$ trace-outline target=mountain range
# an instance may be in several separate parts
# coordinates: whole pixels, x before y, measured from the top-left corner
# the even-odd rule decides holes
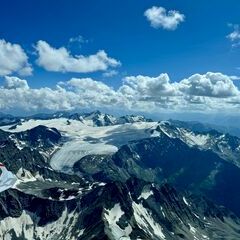
[[[41,240],[56,239],[63,240],[108,239],[112,240],[125,239],[206,240],[218,239],[235,240],[240,239],[240,209],[239,205],[240,159],[240,140],[237,136],[205,124],[172,120],[166,121],[154,121],[141,116],[132,115],[117,117],[97,111],[90,113],[70,113],[40,114],[28,117],[18,117],[0,114],[0,161],[9,173],[4,180],[9,181],[8,176],[13,176],[17,180],[4,186],[5,181],[0,183],[5,190],[0,192],[0,238],[4,240],[25,240],[32,239]]]

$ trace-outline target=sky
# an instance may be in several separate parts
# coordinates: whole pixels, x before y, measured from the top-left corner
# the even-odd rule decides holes
[[[199,1],[185,0],[154,0],[113,0],[33,0],[2,0],[0,4],[0,112],[36,112],[85,109],[103,109],[115,111],[130,112],[135,111],[152,113],[163,112],[224,112],[228,114],[238,114],[240,109],[240,92],[239,88],[240,64],[240,5],[237,0],[203,0]]]

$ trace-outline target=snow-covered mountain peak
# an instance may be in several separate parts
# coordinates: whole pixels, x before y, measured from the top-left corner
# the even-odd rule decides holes
[[[210,149],[221,157],[228,161],[232,162],[240,168],[240,138],[232,136],[228,134],[224,134],[219,132],[215,130],[203,131],[201,132],[182,127],[176,125],[170,121],[160,121],[155,128],[155,125],[151,130],[151,136],[155,137],[160,136],[163,134],[171,138],[175,138],[179,139],[191,147],[197,147],[203,150],[207,150]]]
[[[15,128],[19,125],[20,125],[24,122],[32,120],[45,120],[62,119],[66,119],[66,122],[67,120],[69,124],[71,124],[71,120],[76,120],[90,126],[99,126],[97,127],[106,126],[118,125],[120,124],[140,122],[148,122],[152,121],[151,119],[147,119],[143,116],[135,115],[129,115],[118,117],[114,116],[110,114],[103,113],[99,111],[93,111],[95,112],[85,113],[81,113],[59,112],[51,114],[36,114],[31,116],[25,117],[16,117],[9,115],[4,115],[0,116],[0,126],[4,126],[11,125],[11,128]]]

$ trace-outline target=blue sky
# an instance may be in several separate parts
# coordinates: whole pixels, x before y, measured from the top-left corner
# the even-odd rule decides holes
[[[135,76],[140,75],[156,77],[163,73],[167,73],[172,82],[178,82],[195,74],[204,74],[208,72],[220,72],[228,76],[240,76],[240,46],[233,46],[232,40],[226,37],[234,31],[234,27],[228,24],[240,24],[240,5],[237,0],[203,0],[199,1],[185,0],[160,1],[142,0],[90,0],[86,1],[80,0],[28,0],[22,1],[14,0],[8,1],[0,2],[0,38],[12,44],[20,45],[28,57],[28,61],[33,71],[31,76],[20,76],[15,72],[6,75],[16,76],[26,79],[31,88],[49,87],[54,88],[59,81],[67,82],[72,78],[89,78],[100,81],[113,88],[117,89],[122,86],[122,79],[127,76]],[[36,63],[38,54],[35,48],[39,40],[46,42],[49,46],[55,49],[65,47],[72,56],[81,55],[87,56],[96,54],[100,50],[104,50],[108,56],[122,63],[103,71],[83,72],[61,71],[50,71]],[[154,28],[144,15],[145,11],[153,6],[165,8],[166,11],[175,10],[184,15],[184,20],[179,23],[175,29]],[[115,70],[117,74],[111,77],[106,77],[104,73]],[[69,41],[75,39],[81,35],[82,41]],[[1,82],[3,83],[5,75],[2,74]],[[233,84],[238,86],[238,79]]]
[[[176,81],[195,73],[204,73],[208,71],[218,71],[237,76],[240,72],[237,68],[240,64],[240,49],[232,49],[226,36],[231,30],[227,23],[240,23],[240,4],[235,0],[218,1],[214,0],[209,1],[205,0],[197,1],[188,0],[180,1],[157,1],[135,0],[131,1],[117,0],[90,0],[86,1],[72,0],[59,0],[13,1],[1,1],[0,7],[1,37],[10,42],[18,43],[29,51],[33,51],[32,46],[40,39],[46,41],[55,47],[67,46],[70,38],[80,35],[90,42],[83,44],[80,49],[73,45],[72,52],[78,54],[92,54],[102,48],[110,55],[121,61],[122,65],[119,71],[123,74],[134,75],[141,74],[154,76],[166,71]],[[180,25],[176,31],[169,31],[151,28],[143,15],[144,11],[152,6],[162,6],[168,9],[177,9],[186,16],[185,22]],[[32,86],[51,85],[53,81],[66,80],[73,74],[52,74],[34,66],[34,75],[30,78]],[[119,75],[112,79],[106,79],[114,84],[118,85]],[[90,74],[74,74],[74,76],[91,76]],[[97,77],[102,74],[92,74]],[[34,56],[30,57],[34,60]]]

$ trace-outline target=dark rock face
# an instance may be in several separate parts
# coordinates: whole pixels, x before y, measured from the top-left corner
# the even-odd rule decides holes
[[[191,148],[177,139],[171,139],[166,136],[165,137],[148,139],[123,147],[113,158],[113,160],[118,167],[126,169],[129,175],[144,176],[147,180],[150,173],[154,174],[155,181],[160,182],[165,179],[179,189],[188,189],[195,192],[197,191],[202,193],[220,205],[224,205],[240,215],[240,209],[238,204],[239,200],[239,194],[240,188],[238,183],[240,180],[240,169],[234,165],[227,162],[211,151],[202,151],[196,148]],[[131,168],[132,164],[132,160],[136,164],[136,168]],[[152,169],[156,170],[153,173]]]
[[[29,145],[33,147],[37,147],[48,148],[53,146],[53,145],[58,143],[61,138],[61,135],[59,131],[55,128],[49,128],[40,125],[36,127],[31,129],[24,132],[17,133],[16,135],[19,140],[26,141]]]
[[[61,215],[63,211],[65,206],[65,202],[57,202],[45,199],[41,199],[30,195],[28,195],[16,190],[8,190],[0,194],[1,208],[1,220],[9,216],[15,218],[20,217],[23,211],[27,211],[31,213],[36,215],[39,219],[34,219],[39,226],[42,226],[48,223],[56,221]],[[14,230],[14,225],[13,228]]]
[[[2,126],[14,124],[18,124],[20,122],[20,118],[18,117],[13,116],[9,114],[6,114],[0,113],[0,126]]]
[[[14,134],[7,133],[0,130],[0,160],[7,168],[7,169],[16,174],[22,169],[24,170],[19,177],[25,177],[25,169],[33,175],[33,176],[37,174],[47,179],[58,180],[71,181],[75,182],[75,181],[83,183],[79,177],[75,176],[70,176],[63,173],[57,172],[52,169],[50,165],[39,151],[46,151],[53,146],[53,144],[57,143],[61,137],[60,133],[54,129],[49,129],[45,127],[40,126],[35,128],[28,131]],[[17,141],[24,141],[23,149],[19,147]]]
[[[104,161],[100,160],[96,157],[92,157],[97,165],[90,169],[84,163],[84,159],[74,165],[75,172],[91,174],[95,180],[105,179],[104,181],[118,180],[124,182],[132,176],[152,182],[161,183],[165,181],[169,182],[181,191],[187,189],[193,192],[202,194],[211,199],[218,204],[223,205],[233,211],[240,216],[240,211],[239,204],[240,197],[239,193],[240,189],[239,183],[240,179],[240,169],[234,165],[222,159],[216,154],[209,150],[204,151],[194,147],[190,147],[179,139],[170,138],[164,134],[160,137],[147,139],[136,141],[124,146],[115,154],[111,158],[107,157]]]
[[[152,134],[157,132],[160,135],[167,135],[171,137],[171,138],[175,138],[180,140],[184,142],[190,146],[194,146],[202,150],[209,150],[215,153],[220,157],[229,162],[234,164],[238,167],[240,167],[240,138],[233,136],[229,135],[231,134],[219,132],[214,129],[211,129],[207,127],[200,128],[197,123],[197,126],[186,123],[179,124],[179,121],[175,124],[171,122],[160,122],[156,128],[151,130]],[[197,128],[199,130],[193,130]]]
[[[12,240],[19,239],[19,235],[21,234],[22,239],[82,239],[120,239],[115,237],[130,239],[190,239],[196,237],[203,240],[205,236],[214,240],[221,236],[225,239],[232,239],[233,235],[237,239],[240,237],[238,232],[235,228],[239,223],[239,219],[224,208],[220,208],[202,198],[195,199],[193,203],[193,197],[185,198],[169,185],[155,186],[135,178],[131,178],[125,184],[120,182],[112,182],[90,191],[81,197],[66,201],[57,201],[40,198],[23,193],[16,190],[10,190],[0,193],[0,218],[3,222],[6,218],[14,224],[19,219],[27,219],[29,226],[23,225],[27,222],[21,222],[21,232],[14,229],[14,225],[7,231],[12,233]],[[120,216],[117,221],[109,219],[117,208],[119,212],[115,213]],[[56,232],[51,232],[43,238],[43,233],[46,229],[51,230]],[[0,231],[0,235],[4,240],[4,226]],[[225,226],[227,231],[220,227]]]
[[[1,148],[0,155],[1,162],[3,162],[9,170],[15,173],[22,167],[29,170],[34,171],[38,164],[41,167],[45,167],[46,165],[45,161],[38,151],[34,150],[31,149],[27,147],[22,149],[17,148],[14,142],[8,138],[4,139],[6,140],[1,141],[1,144],[5,144],[3,148]]]

